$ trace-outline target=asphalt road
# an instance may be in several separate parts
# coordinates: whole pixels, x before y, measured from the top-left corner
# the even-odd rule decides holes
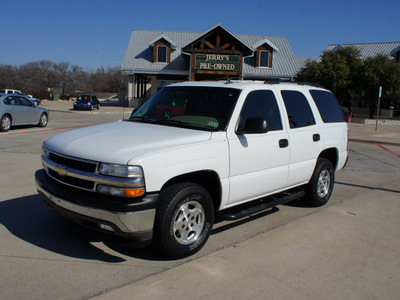
[[[40,155],[42,141],[48,137],[77,127],[117,121],[129,115],[129,109],[117,108],[102,108],[98,111],[90,112],[74,112],[69,109],[69,103],[51,108],[51,118],[47,128],[25,127],[14,128],[9,133],[0,133],[0,268],[0,299],[85,299],[97,296],[113,299],[118,291],[133,285],[141,287],[141,283],[148,284],[146,280],[155,278],[159,281],[168,280],[171,271],[178,270],[205,259],[212,260],[214,255],[246,243],[257,243],[257,238],[268,239],[268,243],[278,243],[279,238],[273,233],[289,224],[301,224],[302,220],[308,220],[320,212],[353,200],[368,192],[376,192],[381,202],[394,197],[400,198],[400,158],[395,155],[400,153],[400,140],[394,138],[392,144],[384,147],[387,151],[376,145],[380,138],[375,136],[374,142],[350,142],[350,159],[346,168],[336,174],[336,183],[334,193],[327,206],[319,208],[304,207],[301,202],[293,202],[236,222],[225,222],[216,224],[209,240],[205,247],[196,255],[186,259],[168,261],[159,256],[151,249],[133,249],[126,246],[118,246],[90,240],[68,230],[52,216],[36,191],[34,181],[34,172],[41,167]],[[388,295],[382,290],[381,299],[392,299],[393,293],[399,295],[400,268],[390,273]],[[361,125],[355,125],[354,130],[359,138],[368,128]],[[180,294],[178,289],[174,295],[181,299],[190,296],[195,299],[201,298],[201,295]],[[237,299],[247,299],[245,289],[242,294],[235,294]],[[224,298],[223,290],[228,287],[221,287],[217,298]],[[277,293],[275,299],[287,299],[284,294]],[[291,263],[289,259],[281,268],[289,268]],[[399,266],[400,254],[392,264]],[[248,276],[258,277],[257,273],[251,273],[251,268]],[[154,299],[162,298],[159,294],[149,298]],[[195,285],[197,274],[192,274]],[[340,299],[331,294],[331,299]],[[256,252],[250,255],[263,255]],[[231,274],[224,274],[228,279]],[[282,276],[281,281],[287,280]],[[128,298],[125,293],[123,298]]]

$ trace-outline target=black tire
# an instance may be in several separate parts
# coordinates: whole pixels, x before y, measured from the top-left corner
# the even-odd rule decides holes
[[[328,159],[322,158],[318,158],[316,166],[314,172],[309,182],[306,187],[306,194],[304,200],[310,205],[314,207],[322,206],[327,203],[332,193],[334,184],[334,169],[332,163]]]
[[[40,117],[39,124],[38,122],[38,127],[46,127],[48,123],[48,117],[46,113],[42,113],[42,115]]]
[[[181,183],[172,186],[161,192],[159,203],[157,210],[154,229],[154,238],[153,243],[157,251],[163,256],[174,259],[186,257],[198,252],[205,244],[208,239],[211,232],[214,221],[214,206],[210,195],[204,188],[198,185],[190,183]]]
[[[11,125],[12,121],[10,116],[8,115],[4,115],[1,117],[0,124],[0,131],[3,132],[7,132],[11,127]]]
[[[162,117],[167,119],[171,118],[171,111],[169,110],[164,110],[162,116]]]

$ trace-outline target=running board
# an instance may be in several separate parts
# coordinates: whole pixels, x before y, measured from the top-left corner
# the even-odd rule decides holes
[[[238,207],[235,207],[220,211],[217,215],[217,218],[220,220],[231,221],[240,219],[260,212],[291,201],[295,200],[304,196],[305,192],[302,190],[292,193],[283,195],[282,197],[277,198],[274,196],[269,197],[265,199],[259,200],[260,204],[250,205],[255,202],[247,203]],[[265,200],[271,198],[271,201],[265,202]]]

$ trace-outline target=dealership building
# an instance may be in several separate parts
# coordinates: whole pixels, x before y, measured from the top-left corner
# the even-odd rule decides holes
[[[150,97],[163,87],[172,83],[184,81],[214,80],[230,78],[237,79],[254,80],[285,79],[292,80],[298,70],[298,66],[288,42],[285,37],[242,35],[232,33],[220,24],[203,33],[168,31],[132,30],[130,40],[121,68],[122,73],[128,76],[128,84],[125,96],[129,99],[131,105],[137,106]]]

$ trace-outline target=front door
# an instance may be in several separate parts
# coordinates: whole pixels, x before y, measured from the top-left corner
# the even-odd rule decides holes
[[[244,123],[247,118],[262,118],[267,120],[268,128],[268,132],[264,133],[238,135],[234,133],[228,133],[229,146],[230,152],[230,193],[228,207],[251,199],[255,199],[284,188],[286,185],[289,172],[289,139],[288,134],[282,125],[282,117],[276,99],[274,92],[271,90],[258,90],[250,92],[247,96],[241,111],[238,123],[238,128],[244,127]]]

